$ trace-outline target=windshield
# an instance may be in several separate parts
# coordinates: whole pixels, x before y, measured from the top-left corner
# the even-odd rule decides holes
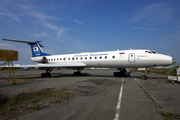
[[[146,52],[147,53],[156,54],[158,53],[152,50],[148,50],[144,52]]]

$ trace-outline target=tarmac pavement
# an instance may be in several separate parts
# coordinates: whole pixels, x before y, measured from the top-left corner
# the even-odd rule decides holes
[[[24,116],[21,116],[16,119],[23,120],[37,120],[41,119],[46,120],[86,120],[117,120],[115,119],[124,120],[132,120],[136,119],[141,120],[150,120],[154,119],[159,120],[165,120],[166,118],[161,114],[161,110],[157,108],[155,104],[152,100],[148,95],[147,92],[155,99],[155,101],[163,107],[163,109],[172,110],[176,113],[180,114],[179,102],[180,96],[178,96],[179,88],[180,83],[173,84],[168,82],[166,75],[161,75],[152,73],[147,75],[150,77],[146,80],[141,80],[140,77],[143,73],[136,72],[132,73],[132,76],[128,77],[114,77],[113,74],[116,70],[88,70],[84,69],[81,76],[72,76],[73,70],[56,70],[52,71],[52,78],[40,78],[41,70],[16,71],[16,76],[21,83],[22,79],[24,82],[16,85],[6,84],[8,82],[0,77],[0,92],[8,93],[13,96],[23,92],[30,92],[40,90],[45,88],[68,89],[79,94],[72,100],[68,102],[64,102],[60,104],[53,104],[46,108],[28,114]],[[139,85],[141,83],[142,87]],[[143,87],[145,91],[141,88]]]

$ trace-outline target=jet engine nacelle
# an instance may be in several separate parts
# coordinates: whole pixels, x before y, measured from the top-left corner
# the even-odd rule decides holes
[[[34,57],[30,59],[34,62],[43,63],[47,63],[48,61],[46,57]]]
[[[153,67],[153,69],[164,69],[166,67],[164,66],[155,66],[157,67]]]

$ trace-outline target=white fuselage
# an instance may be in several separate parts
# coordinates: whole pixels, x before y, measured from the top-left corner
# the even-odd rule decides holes
[[[80,63],[85,65],[87,67],[100,67],[119,68],[136,68],[147,67],[166,66],[171,65],[173,61],[171,56],[155,53],[154,51],[146,50],[125,50],[121,51],[115,51],[99,52],[95,52],[89,53],[91,52],[86,53],[68,54],[61,55],[57,55],[45,56],[47,58],[47,62],[43,64],[76,64]],[[34,58],[30,58],[35,62],[37,62],[41,63],[42,61],[42,57],[32,57]]]

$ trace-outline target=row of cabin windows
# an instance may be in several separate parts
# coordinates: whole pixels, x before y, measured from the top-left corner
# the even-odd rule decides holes
[[[48,59],[48,61],[57,61],[55,60],[60,61],[58,60],[62,61],[61,60],[65,61],[66,59],[67,58],[59,58],[55,59],[56,58],[52,59]],[[74,58],[76,57],[72,57],[72,60],[78,60],[78,57]],[[99,59],[102,59],[102,56],[100,56]],[[116,56],[112,56],[113,60],[115,57]],[[83,58],[82,56],[80,59],[81,60],[83,60]],[[107,59],[107,56],[103,57],[106,59]],[[99,58],[98,57],[94,57],[94,58],[95,59]],[[87,59],[87,57],[84,58],[86,61]],[[93,57],[88,58],[91,59],[93,58]],[[69,60],[71,59],[69,58],[67,59]]]

